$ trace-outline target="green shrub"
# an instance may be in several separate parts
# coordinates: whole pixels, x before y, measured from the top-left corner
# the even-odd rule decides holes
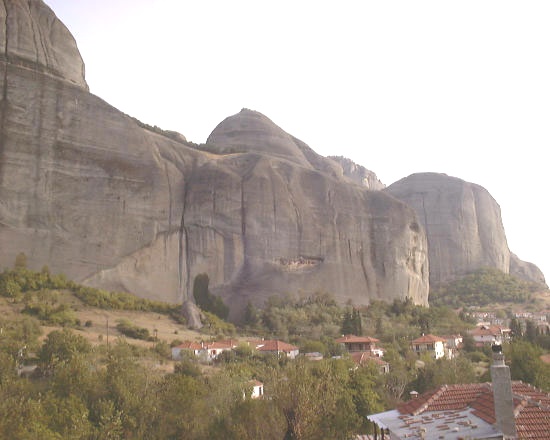
[[[148,340],[150,337],[150,333],[148,329],[136,326],[127,320],[119,320],[116,326],[117,330],[124,335],[131,338],[135,339],[144,340]]]

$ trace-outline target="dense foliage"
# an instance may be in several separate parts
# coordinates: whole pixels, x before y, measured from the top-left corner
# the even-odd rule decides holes
[[[366,415],[388,409],[408,398],[410,391],[424,392],[439,385],[491,380],[486,374],[491,349],[478,349],[471,338],[464,337],[464,354],[455,358],[434,360],[428,356],[419,357],[410,350],[410,341],[424,333],[465,335],[473,325],[465,317],[444,306],[420,307],[410,301],[372,302],[368,307],[340,306],[326,292],[304,297],[288,295],[270,298],[261,310],[249,303],[244,314],[245,327],[239,329],[211,311],[217,299],[208,291],[208,276],[202,275],[195,280],[196,299],[203,300],[204,333],[214,336],[246,334],[292,342],[299,346],[301,353],[318,352],[325,356],[321,361],[308,361],[304,356],[294,360],[260,353],[244,343],[231,351],[224,352],[212,365],[202,365],[194,355],[188,354],[171,369],[163,369],[171,354],[169,344],[150,337],[149,332],[126,320],[118,321],[117,329],[129,337],[149,340],[148,348],[139,348],[122,339],[93,346],[79,329],[71,303],[64,300],[67,291],[85,303],[108,309],[123,309],[174,313],[174,307],[120,294],[82,287],[60,275],[54,276],[45,268],[40,272],[28,271],[24,255],[19,255],[13,270],[0,274],[0,295],[24,313],[16,318],[0,317],[0,438],[81,439],[208,439],[212,438],[293,440],[306,439],[350,439],[357,435],[372,432]],[[532,322],[523,326],[513,322],[516,333],[513,342],[505,345],[505,355],[510,364],[512,378],[526,381],[550,392],[550,366],[541,361],[540,356],[550,336],[539,333]],[[358,368],[335,339],[345,333],[364,334],[378,338],[391,367],[389,373],[381,375],[374,360]],[[266,399],[255,400],[250,398],[251,378],[264,382]],[[51,332],[41,341],[40,323],[65,327]],[[25,368],[37,366],[32,374]]]
[[[52,275],[46,266],[39,272],[29,270],[16,260],[16,264],[14,270],[5,270],[0,275],[0,296],[8,298],[14,303],[23,303],[25,307],[23,312],[37,317],[46,323],[57,325],[74,325],[76,322],[70,306],[60,302],[60,292],[64,291],[69,292],[86,305],[103,309],[116,310],[128,310],[160,313],[173,315],[179,313],[179,307],[170,304],[144,299],[125,292],[111,292],[81,285],[69,280],[62,274]]]
[[[446,305],[451,307],[474,306],[482,306],[501,302],[524,303],[530,300],[532,293],[542,288],[536,283],[525,281],[493,268],[484,268],[457,280],[437,287],[431,287],[430,292],[430,303],[434,305]]]
[[[209,278],[207,274],[203,273],[204,274],[199,274],[195,277],[193,287],[193,294],[196,304],[204,311],[212,313],[222,319],[226,319],[229,313],[229,308],[220,297],[212,294],[209,290]]]

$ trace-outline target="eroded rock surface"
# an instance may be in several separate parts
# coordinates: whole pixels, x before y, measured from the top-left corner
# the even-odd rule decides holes
[[[384,193],[370,191],[349,183],[338,164],[319,155],[259,113],[246,109],[222,122],[212,133],[206,146],[198,148],[180,136],[151,130],[87,92],[80,55],[70,34],[41,1],[3,1],[9,48],[18,36],[17,56],[0,58],[0,86],[4,92],[0,107],[0,265],[10,267],[19,252],[26,252],[30,268],[39,269],[46,263],[53,272],[63,272],[75,280],[103,288],[128,291],[143,297],[177,303],[187,302],[195,275],[207,272],[212,292],[220,294],[236,310],[250,300],[257,305],[275,293],[329,291],[341,302],[367,303],[373,298],[387,300],[410,297],[418,304],[427,304],[428,266],[425,235],[412,208]]]
[[[341,165],[343,171],[343,175],[349,178],[356,183],[361,185],[370,190],[383,190],[386,186],[378,178],[374,172],[369,170],[362,166],[355,163],[350,159],[340,156],[330,156],[328,157]]]
[[[37,0],[28,1],[4,0],[0,2],[0,59],[22,67],[25,67],[64,79],[83,88],[88,89],[84,76],[84,64],[77,47],[75,40],[64,24],[60,21],[46,4]]]
[[[430,265],[430,283],[435,284],[449,281],[484,267],[496,268],[505,273],[510,273],[519,277],[544,284],[544,277],[538,268],[532,264],[523,262],[510,253],[502,223],[500,207],[487,190],[480,186],[455,177],[437,173],[418,173],[405,178],[387,187],[385,191],[401,200],[414,208],[427,234]]]

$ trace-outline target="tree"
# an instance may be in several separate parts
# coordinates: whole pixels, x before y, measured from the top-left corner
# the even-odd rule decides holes
[[[49,333],[38,355],[41,366],[46,369],[54,368],[59,363],[68,361],[79,354],[91,352],[91,345],[83,336],[78,335],[67,329],[55,330]]]
[[[275,371],[276,375],[271,385],[273,390],[272,397],[278,408],[284,416],[286,421],[286,433],[284,438],[290,440],[313,439],[349,439],[353,434],[358,432],[362,422],[357,413],[352,397],[349,386],[350,365],[344,360],[327,360],[311,363],[305,360],[295,360],[279,371]]]
[[[354,308],[351,310],[347,309],[344,313],[341,332],[345,335],[350,334],[361,336],[363,332],[362,329],[362,320],[361,315],[358,309]]]
[[[193,296],[198,307],[205,311],[210,312],[222,319],[226,319],[229,314],[229,308],[223,301],[221,297],[211,294],[208,287],[209,285],[209,278],[207,274],[203,273],[197,275],[194,280],[193,291]]]
[[[546,391],[549,391],[550,381],[549,370],[548,366],[540,358],[542,351],[539,347],[529,342],[519,340],[505,346],[505,353],[506,357],[510,362],[510,372],[513,380],[520,380],[542,388]]]
[[[18,270],[27,268],[27,257],[25,253],[21,252],[16,256],[14,264],[14,269]]]
[[[530,319],[526,321],[526,328],[524,336],[524,338],[528,341],[532,343],[535,343],[537,336],[537,328],[535,324],[532,320],[530,320]]]
[[[518,338],[522,337],[523,333],[522,327],[520,322],[519,321],[516,317],[512,317],[510,321],[510,328],[512,336]]]

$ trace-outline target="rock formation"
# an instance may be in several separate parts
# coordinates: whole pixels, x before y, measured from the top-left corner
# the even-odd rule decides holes
[[[74,39],[66,27],[57,19],[48,6],[41,1],[25,1],[7,0],[0,3],[0,60],[49,75],[64,79],[83,88],[88,89],[84,76],[84,64]]]
[[[340,156],[329,156],[329,158],[337,162],[342,166],[343,174],[348,177],[353,181],[371,190],[381,190],[386,187],[377,177],[375,173],[358,164],[347,158]]]
[[[510,252],[502,222],[499,205],[483,187],[454,177],[436,173],[418,173],[402,179],[387,187],[385,191],[414,208],[427,234],[430,266],[430,283],[434,285],[452,280],[483,267],[497,268],[505,273],[510,273],[524,279],[545,285],[544,277],[539,269],[532,264],[523,262]]]
[[[330,292],[341,302],[368,303],[372,298],[388,300],[410,297],[418,304],[427,304],[428,266],[425,235],[412,208],[385,193],[370,191],[349,182],[340,165],[319,155],[258,112],[244,110],[220,123],[201,149],[172,132],[155,131],[122,113],[87,91],[82,60],[71,35],[48,7],[40,1],[13,0],[4,2],[3,38],[7,49],[0,60],[2,96],[0,103],[0,265],[10,267],[19,251],[26,253],[30,268],[39,269],[46,263],[53,272],[61,272],[78,281],[108,289],[128,291],[143,297],[177,303],[188,300],[195,275],[208,273],[211,291],[220,295],[236,310],[250,300],[258,305],[270,295],[289,292],[312,293],[318,290]]]

